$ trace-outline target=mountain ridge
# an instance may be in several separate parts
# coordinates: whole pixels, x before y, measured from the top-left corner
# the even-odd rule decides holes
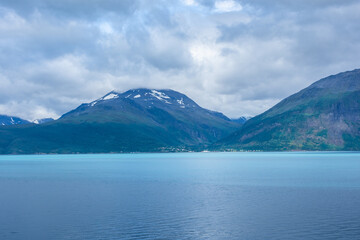
[[[184,94],[171,90],[139,89],[134,89],[121,93],[112,91],[92,102],[82,104],[76,108],[64,114],[57,120],[39,125],[24,128],[0,129],[0,134],[6,137],[0,141],[0,153],[66,153],[107,152],[137,152],[170,151],[182,151],[186,149],[198,149],[200,145],[208,145],[229,134],[239,127],[238,123],[233,122],[223,114],[202,108]]]
[[[19,118],[19,117],[4,115],[0,115],[0,126],[5,126],[21,124],[29,124],[32,122]]]

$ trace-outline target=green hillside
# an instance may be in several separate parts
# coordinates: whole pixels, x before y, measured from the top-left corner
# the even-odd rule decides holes
[[[265,151],[302,150],[360,150],[360,70],[354,70],[327,77],[316,82],[310,86],[295,94],[285,99],[275,106],[267,111],[251,119],[244,124],[241,129],[213,145],[213,149],[228,150],[261,150]]]

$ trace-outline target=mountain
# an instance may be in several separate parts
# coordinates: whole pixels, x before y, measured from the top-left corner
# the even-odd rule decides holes
[[[138,89],[134,89],[123,93],[113,91],[92,102],[82,104],[75,109],[63,115],[60,119],[43,124],[28,126],[20,126],[12,128],[0,128],[0,153],[90,153],[123,152],[179,151],[192,149],[197,150],[201,146],[213,143],[235,131],[241,125],[233,122],[221,113],[208,110],[201,107],[185,95],[172,90]]]
[[[358,69],[323,78],[308,87],[285,99],[267,111],[247,121],[239,130],[215,144],[213,149],[230,150],[261,150],[270,151],[293,150],[360,150],[360,70]]]
[[[16,117],[12,116],[0,115],[0,126],[14,125],[21,124],[26,124],[30,123],[29,121]]]
[[[240,124],[244,124],[246,122],[250,119],[251,119],[251,117],[243,116],[235,119],[230,119],[234,122],[236,122]]]
[[[52,118],[45,118],[41,119],[37,119],[33,121],[33,123],[38,124],[48,123],[49,122],[54,121],[54,119]]]

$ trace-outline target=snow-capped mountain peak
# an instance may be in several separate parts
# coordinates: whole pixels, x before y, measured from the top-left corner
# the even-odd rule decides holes
[[[185,95],[175,91],[168,89],[155,89],[139,88],[137,89],[132,89],[122,93],[112,91],[100,98],[94,101],[87,104],[87,106],[92,107],[100,103],[107,104],[107,101],[111,101],[111,104],[122,104],[121,102],[126,99],[132,100],[141,105],[147,108],[159,107],[160,105],[164,104],[169,107],[173,107],[182,109],[189,108],[195,108],[199,107],[195,102],[190,99]]]
[[[44,118],[42,119],[37,119],[33,121],[32,122],[32,123],[37,124],[41,124],[53,121],[55,120],[52,118]]]
[[[175,91],[168,89],[152,89],[141,88],[137,89],[133,89],[122,93],[124,98],[128,98],[138,103],[138,104],[145,105],[150,108],[156,105],[165,103],[169,107],[174,107],[183,109],[186,108],[194,108],[199,107],[195,102],[190,99],[185,95]]]

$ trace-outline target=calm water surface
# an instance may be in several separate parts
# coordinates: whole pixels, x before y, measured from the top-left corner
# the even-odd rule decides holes
[[[360,239],[360,153],[176,153],[170,154],[74,155],[16,156],[0,156],[0,239],[128,239],[251,239],[327,239]]]

